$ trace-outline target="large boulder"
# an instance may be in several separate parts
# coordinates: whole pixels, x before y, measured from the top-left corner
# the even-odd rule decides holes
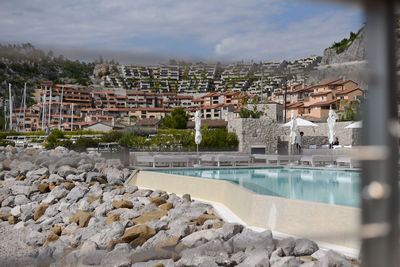
[[[71,204],[76,202],[79,200],[84,197],[84,196],[88,190],[86,187],[82,186],[75,186],[68,194],[66,197],[66,201],[67,199],[68,203],[72,203]]]
[[[319,248],[317,244],[315,242],[308,239],[301,238],[296,240],[295,241],[295,246],[293,250],[293,255],[295,256],[299,256],[310,255],[319,250]]]
[[[127,229],[123,235],[120,240],[115,240],[110,242],[108,248],[110,251],[116,243],[128,243],[132,246],[135,247],[143,245],[146,241],[155,235],[156,233],[155,229],[152,228],[146,225],[138,225]]]
[[[220,239],[222,236],[220,232],[218,230],[214,229],[206,229],[208,230],[203,230],[195,232],[185,237],[181,240],[182,244],[189,248],[193,247],[200,241],[211,241],[216,239]]]
[[[70,166],[66,165],[59,167],[57,171],[57,174],[62,177],[66,177],[71,174],[77,174],[77,170],[74,168]]]
[[[130,201],[126,200],[122,200],[120,201],[114,200],[113,202],[112,200],[112,204],[116,209],[123,208],[127,208],[132,209],[133,207],[133,203]]]
[[[115,168],[107,168],[105,169],[105,173],[107,180],[107,182],[112,185],[123,185],[124,179],[124,177],[123,172]]]
[[[49,206],[48,204],[44,203],[45,204],[41,204],[35,209],[34,216],[35,217],[33,217],[35,221],[39,219],[45,212],[46,210]]]
[[[162,211],[154,211],[145,213],[138,217],[132,220],[135,224],[144,224],[144,223],[152,221],[154,219],[159,219],[168,214],[168,212],[164,210],[160,210]]]
[[[62,198],[66,196],[69,192],[65,187],[64,185],[60,185],[55,187],[54,188],[47,196],[42,202],[44,203],[51,204],[55,202],[57,200]]]
[[[334,251],[330,250],[328,250],[325,254],[320,260],[321,266],[325,266],[349,267],[353,266],[344,256]]]
[[[92,216],[92,214],[91,213],[79,210],[69,221],[71,223],[76,223],[80,226],[78,227],[85,227],[88,225],[89,221]]]
[[[249,247],[253,247],[257,249],[260,248],[266,249],[270,256],[275,249],[275,244],[272,237],[272,232],[268,230],[263,232],[259,233],[247,228],[245,228],[241,233],[236,235],[232,237],[233,245],[234,252],[243,251]]]

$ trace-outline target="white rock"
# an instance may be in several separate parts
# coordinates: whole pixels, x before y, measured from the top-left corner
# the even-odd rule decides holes
[[[14,217],[19,217],[21,213],[21,207],[19,206],[15,206],[15,207],[11,209],[11,215],[16,216]]]

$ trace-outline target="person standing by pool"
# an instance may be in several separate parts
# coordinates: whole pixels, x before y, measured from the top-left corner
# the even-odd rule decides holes
[[[302,138],[304,134],[304,132],[300,132],[300,134],[296,136],[295,145],[296,143],[296,150],[297,154],[300,154],[301,153],[302,139]]]

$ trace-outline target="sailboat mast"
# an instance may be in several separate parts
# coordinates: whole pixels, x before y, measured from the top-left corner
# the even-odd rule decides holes
[[[12,123],[12,100],[11,89],[11,85],[9,82],[9,108],[10,116],[9,114],[10,120],[9,124],[10,126],[10,127],[11,132],[13,128],[11,127],[13,126]]]
[[[26,110],[26,82],[24,85],[23,101],[24,106],[23,115],[23,130],[25,133],[25,126],[26,122],[25,124]]]
[[[45,86],[45,90],[43,96],[43,107],[42,122],[42,130],[44,130],[46,117],[46,98],[47,90],[47,86]]]
[[[60,131],[61,127],[62,114],[63,102],[63,93],[64,87],[62,87],[61,100],[60,107],[59,122],[58,128]]]
[[[261,103],[263,100],[263,94],[264,84],[263,80],[264,76],[263,65],[261,65]]]
[[[51,118],[51,112],[52,96],[52,87],[50,87],[50,93],[49,108],[49,112],[48,125],[50,128]]]
[[[71,131],[73,131],[73,118],[74,112],[73,114],[74,108],[74,103],[72,103],[71,118]]]

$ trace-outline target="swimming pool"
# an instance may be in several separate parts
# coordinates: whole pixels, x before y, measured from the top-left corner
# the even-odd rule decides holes
[[[230,181],[259,194],[302,200],[348,206],[358,207],[360,204],[359,193],[360,173],[356,171],[340,170],[332,170],[293,168],[286,168],[279,167],[275,168],[230,168],[188,169],[160,169],[151,171],[203,178],[217,179]]]

